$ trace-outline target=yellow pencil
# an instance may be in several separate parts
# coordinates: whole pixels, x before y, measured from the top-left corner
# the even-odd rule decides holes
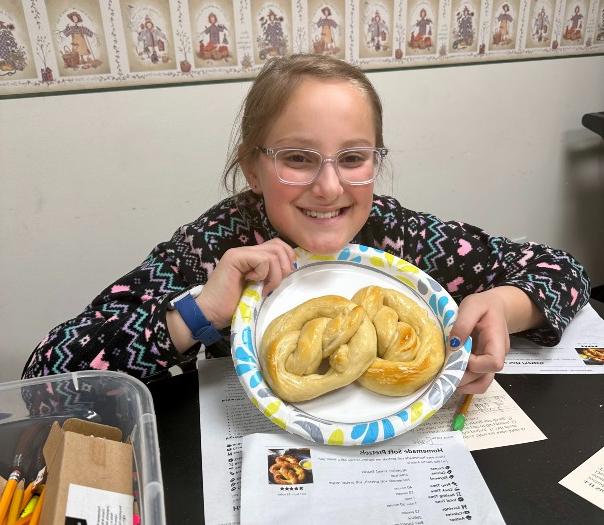
[[[40,497],[36,505],[34,510],[30,521],[30,525],[38,525],[40,518],[45,497],[45,493],[46,487],[44,487],[41,492]]]
[[[26,517],[22,518],[21,518],[14,524],[16,525],[27,525],[30,523],[31,519],[31,514]]]
[[[21,472],[17,469],[10,474],[8,481],[0,499],[0,523],[2,523],[6,517],[12,500],[12,497],[15,491],[17,484],[21,477]]]
[[[463,402],[453,418],[452,426],[452,430],[463,430],[465,423],[466,415],[471,403],[473,398],[473,394],[466,394],[464,398]]]
[[[33,494],[29,501],[23,509],[20,515],[20,519],[27,517],[31,518],[31,516],[39,499],[39,495],[35,494]]]
[[[30,482],[25,490],[22,502],[20,511],[21,513],[20,517],[22,518],[33,511],[33,504],[31,508],[28,513],[25,513],[25,509],[26,509],[32,497],[38,497],[40,492],[43,487],[43,482],[45,478],[46,474],[46,467],[43,467],[38,473],[35,479],[31,482]]]
[[[33,481],[27,485],[27,486],[24,492],[19,511],[19,514],[21,514],[29,502],[33,494],[35,486]]]
[[[15,525],[16,522],[19,516],[21,504],[23,498],[24,490],[24,481],[25,480],[21,479],[18,484],[13,495],[11,503],[8,514],[7,525]]]

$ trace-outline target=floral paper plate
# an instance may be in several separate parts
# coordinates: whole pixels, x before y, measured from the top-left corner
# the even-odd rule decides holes
[[[262,298],[262,283],[252,283],[246,287],[232,321],[231,350],[237,375],[246,393],[254,405],[280,428],[316,443],[335,445],[365,445],[387,440],[414,428],[434,414],[450,397],[457,387],[466,368],[471,348],[471,339],[466,340],[465,345],[454,351],[447,347],[445,362],[438,376],[420,390],[408,396],[392,397],[376,394],[355,383],[305,402],[289,403],[278,398],[264,380],[258,357],[258,350],[264,330],[274,318],[309,299],[323,295],[335,294],[350,298],[360,288],[371,285],[393,288],[406,294],[426,309],[441,326],[445,342],[457,315],[457,305],[447,292],[433,279],[413,265],[384,251],[352,244],[335,254],[318,256],[297,248],[297,270],[282,281],[281,285],[266,298]]]

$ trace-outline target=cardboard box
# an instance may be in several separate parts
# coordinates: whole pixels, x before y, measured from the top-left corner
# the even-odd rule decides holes
[[[90,517],[95,516],[94,521],[87,521],[88,525],[99,523],[132,523],[133,465],[133,452],[131,444],[121,442],[123,432],[118,428],[78,419],[67,419],[61,427],[56,421],[52,426],[43,449],[47,470],[46,490],[40,525],[65,525],[67,510],[76,523],[78,518],[87,519],[84,513],[88,512]]]

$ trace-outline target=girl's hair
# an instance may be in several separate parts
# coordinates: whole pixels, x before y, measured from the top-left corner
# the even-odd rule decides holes
[[[236,125],[233,132],[229,154],[223,175],[223,183],[228,192],[237,193],[237,182],[241,161],[252,159],[258,155],[257,146],[262,145],[272,124],[279,116],[299,83],[306,78],[321,80],[340,80],[350,82],[366,94],[372,107],[375,132],[375,147],[383,147],[382,120],[382,106],[378,94],[364,73],[358,68],[344,61],[323,55],[303,54],[296,54],[285,57],[280,57],[269,60],[256,77],[240,109]]]

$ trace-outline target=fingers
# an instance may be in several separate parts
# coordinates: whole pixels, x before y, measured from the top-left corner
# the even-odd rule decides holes
[[[475,327],[486,311],[482,301],[473,301],[474,296],[468,296],[459,304],[457,319],[449,335],[449,343],[452,349],[458,348],[465,343],[466,339],[471,335]]]
[[[269,293],[277,287],[285,277],[293,271],[293,264],[296,258],[294,250],[287,244],[279,239],[273,239],[260,245],[233,249],[226,252],[221,262],[236,269],[243,280],[256,281],[264,281],[263,294]]]
[[[470,372],[466,372],[458,389],[462,394],[479,394],[483,393],[487,390],[494,378],[494,373],[481,374],[477,374]]]
[[[228,326],[245,286],[245,280],[258,281],[264,281],[263,294],[265,295],[277,287],[285,277],[293,271],[293,263],[297,257],[294,251],[288,244],[279,239],[273,239],[260,245],[234,248],[227,250],[209,276],[201,295],[197,299],[198,303],[208,318],[218,327]]]
[[[473,335],[473,344],[472,353],[470,356],[467,369],[472,372],[479,373],[495,373],[499,372],[503,369],[505,362],[505,357],[509,351],[510,345],[509,335],[505,323],[496,315],[492,313],[487,313],[476,326]]]
[[[465,374],[462,378],[459,389],[462,393],[484,393],[491,383],[496,373],[502,370],[507,352],[509,349],[509,338],[506,333],[498,333],[499,331],[495,329],[493,334],[489,338],[488,342],[485,343],[484,333],[482,340],[481,345],[473,348],[472,353],[469,358]]]
[[[495,349],[493,353],[487,353],[479,355],[471,354],[469,360],[467,370],[477,373],[496,373],[501,371],[504,365],[505,352],[501,349]]]
[[[262,281],[267,280],[270,273],[270,259],[259,255],[253,255],[241,261],[241,273],[246,280],[257,281]]]
[[[280,239],[274,239],[259,246],[257,251],[262,265],[262,273],[255,272],[245,275],[246,280],[264,281],[263,291],[263,295],[266,295],[278,287],[282,280],[295,270],[293,264],[296,258],[294,250],[288,245]]]
[[[284,277],[286,277],[292,271],[291,267],[287,269],[281,266],[279,258],[272,257],[268,259],[268,266],[269,270],[264,279],[264,284],[262,292],[264,296],[268,295],[271,291],[278,287]]]
[[[283,242],[284,247],[279,247],[276,251],[279,266],[281,271],[282,277],[285,277],[294,271],[294,263],[296,259],[296,255],[294,251],[290,246]]]
[[[500,372],[503,368],[510,343],[505,314],[501,303],[495,295],[485,292],[466,297],[460,304],[457,320],[451,331],[449,338],[449,345],[454,349],[464,343],[468,336],[472,335],[472,352],[469,358],[467,368],[460,384],[459,390],[464,393],[483,393],[491,383],[495,373]]]

